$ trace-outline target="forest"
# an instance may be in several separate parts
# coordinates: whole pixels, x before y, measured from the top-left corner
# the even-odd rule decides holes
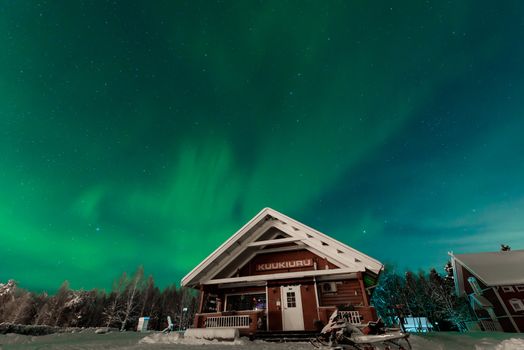
[[[379,282],[373,293],[372,302],[378,314],[387,325],[393,325],[398,323],[399,318],[410,316],[417,317],[426,317],[431,323],[436,331],[466,331],[468,322],[472,322],[475,318],[465,297],[459,297],[455,295],[454,282],[451,264],[449,261],[445,267],[446,275],[441,275],[433,267],[428,274],[421,270],[417,273],[409,271],[402,273],[397,272],[394,268],[386,268],[380,277]]]
[[[69,284],[66,280],[54,295],[31,292],[18,287],[16,282],[11,280],[5,284],[0,284],[0,323],[65,327],[109,327],[121,330],[135,330],[140,316],[150,316],[149,330],[164,330],[167,326],[167,315],[173,320],[175,329],[184,329],[190,327],[197,308],[196,291],[185,288],[177,288],[174,284],[161,290],[156,286],[152,276],[145,277],[143,268],[139,267],[133,275],[129,276],[124,272],[114,283],[111,292],[95,289],[87,291],[70,289]],[[400,273],[388,266],[380,277],[378,285],[374,288],[372,302],[382,320],[388,325],[398,324],[399,318],[408,316],[425,317],[433,324],[435,330],[452,330],[463,331],[467,329],[466,324],[475,319],[465,298],[455,296],[453,276],[449,262],[444,275],[440,275],[434,268],[428,273],[420,272],[416,273],[410,272]]]
[[[103,290],[71,290],[67,281],[63,283],[55,294],[31,292],[18,287],[16,282],[11,280],[4,284],[0,284],[0,322],[29,325],[42,325],[62,327],[109,327],[121,330],[135,330],[140,316],[150,316],[149,329],[156,330],[164,330],[168,325],[166,316],[170,316],[176,329],[183,329],[190,326],[197,306],[197,299],[194,291],[186,288],[178,288],[174,284],[161,290],[156,286],[152,276],[145,277],[143,267],[139,267],[133,275],[123,273],[120,278],[114,281],[112,289],[109,293]]]

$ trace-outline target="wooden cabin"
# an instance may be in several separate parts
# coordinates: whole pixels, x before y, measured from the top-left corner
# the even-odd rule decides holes
[[[226,241],[182,279],[181,285],[198,289],[200,293],[199,308],[194,320],[194,328],[238,328],[241,334],[252,334],[258,331],[314,331],[321,323],[325,324],[333,311],[340,305],[345,317],[355,324],[376,320],[375,310],[370,304],[370,298],[383,266],[380,262],[273,209],[265,208]]]
[[[516,250],[514,251],[505,251],[465,254],[456,254],[450,253],[457,295],[466,295],[478,320],[478,327],[483,331],[524,332],[524,250]]]

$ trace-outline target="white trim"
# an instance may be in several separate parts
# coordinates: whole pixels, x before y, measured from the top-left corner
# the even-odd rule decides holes
[[[351,267],[357,271],[363,271],[367,269],[378,275],[383,269],[383,265],[378,261],[352,248],[284,215],[270,208],[265,208],[253,218],[184,277],[181,282],[181,286],[194,286],[207,278],[214,278],[221,270],[245,251],[246,246],[255,241],[271,227],[277,228],[294,238],[298,239],[313,249],[318,250],[329,259],[337,262],[344,267]],[[217,260],[221,261],[207,271],[204,271]],[[255,229],[268,215],[270,219]],[[250,234],[243,239],[248,233]]]
[[[454,276],[455,292],[457,296],[461,296],[465,293],[465,289],[463,281],[462,270],[462,266],[459,261],[459,263],[457,267],[457,262],[453,253],[454,252],[447,252],[450,257]]]
[[[513,326],[517,333],[521,332],[520,331],[511,314],[506,306],[506,305],[500,296],[500,295],[498,292],[497,288],[493,287],[493,290],[499,302],[504,310],[506,314],[509,318]]]
[[[317,312],[317,319],[320,320],[320,316],[319,305],[320,305],[319,300],[316,277],[314,277],[314,281],[315,297]]]
[[[515,287],[517,292],[524,292],[524,285],[516,285]]]
[[[299,250],[307,250],[320,258],[325,259],[331,263],[339,268],[346,268],[347,266],[338,261],[336,261],[326,256],[316,249],[312,247],[308,247],[307,245],[298,245],[296,246],[282,247],[267,249],[263,249],[256,251],[251,254],[238,265],[241,268],[256,256],[268,253],[279,252],[283,252]],[[237,271],[232,271],[228,277],[233,277]],[[357,270],[363,272],[366,270]]]
[[[242,243],[249,242],[254,242],[261,236],[265,234],[268,230],[272,228],[276,228],[285,233],[291,235],[295,234],[292,232],[288,232],[288,228],[276,218],[272,217],[272,218],[263,224],[252,233],[251,237],[249,237]],[[226,258],[221,260],[219,265],[217,264],[207,272],[206,276],[214,277],[218,274],[244,252],[244,250],[239,248],[243,244],[239,244],[236,248],[236,254],[229,254]],[[244,261],[239,267],[241,268],[245,263]],[[209,263],[211,264],[215,261],[214,260]],[[243,249],[247,249],[250,247],[246,247]]]
[[[202,284],[207,285],[234,283],[250,282],[257,281],[263,281],[285,279],[291,279],[309,277],[324,275],[331,275],[344,274],[357,272],[350,268],[342,268],[340,269],[316,270],[301,271],[297,272],[281,273],[262,275],[257,275],[237,277],[232,278],[214,279],[202,282]]]
[[[524,311],[524,304],[522,300],[515,298],[513,298],[509,300],[510,305],[511,305],[515,312],[519,312]]]
[[[250,327],[249,323],[251,322],[251,315],[232,315],[228,316],[213,316],[206,318],[205,323],[205,328],[215,329],[234,328],[248,328]]]
[[[501,286],[503,292],[506,293],[510,292],[514,292],[514,290],[512,286]]]
[[[272,209],[268,208],[272,214],[280,216],[294,224],[299,230],[304,229],[307,233],[320,236],[324,240],[331,244],[332,246],[342,248],[341,251],[349,251],[353,255],[357,256],[362,263],[366,265],[375,265],[368,269],[378,274],[383,268],[383,264],[377,260],[370,257],[344,244],[314,229],[291,218]]]
[[[301,284],[280,285],[281,314],[282,322],[282,330],[285,331],[295,330],[296,331],[305,331],[304,316],[303,312],[304,308],[303,304]],[[295,329],[286,324],[286,314],[287,310],[292,308],[296,315],[289,318],[290,315],[288,314],[287,320],[300,321],[297,329]],[[287,293],[291,292],[286,288],[293,288],[297,290],[292,291],[295,296],[295,307],[290,307],[288,303],[287,297]]]
[[[248,283],[244,282],[225,284],[218,284],[217,286],[219,289],[232,288],[253,287],[263,287],[267,284],[266,283],[265,281],[259,281],[255,282],[250,282]]]
[[[266,331],[269,331],[269,298],[268,287],[267,282],[265,287],[266,295],[266,308],[265,312],[266,316]]]
[[[248,244],[247,246],[249,247],[253,247],[271,245],[276,245],[280,244],[297,242],[302,240],[302,238],[298,237],[290,237],[288,238],[274,239],[262,241],[256,241]]]
[[[207,276],[215,276],[225,267],[229,265],[233,261],[240,255],[245,251],[242,249],[237,249],[243,245],[237,241],[231,243],[232,246],[235,242],[239,246],[235,248],[232,253],[228,254],[228,256],[220,260],[219,265],[218,263],[206,273]],[[250,237],[249,242],[254,241],[268,229],[275,226],[271,220],[269,220],[261,225],[259,229],[254,231],[259,231],[256,237]],[[202,270],[216,261],[223,253],[219,254],[211,260],[208,261],[207,265],[202,267]],[[208,260],[211,256],[205,259]],[[228,249],[226,248],[224,251]],[[214,255],[215,253],[211,254]]]
[[[223,252],[242,236],[258,222],[264,218],[267,214],[267,209],[269,208],[265,208],[256,215],[243,226],[233,235],[228,239],[206,258],[202,261],[182,279],[181,284],[183,286],[187,285],[190,279],[200,272],[218,255]]]

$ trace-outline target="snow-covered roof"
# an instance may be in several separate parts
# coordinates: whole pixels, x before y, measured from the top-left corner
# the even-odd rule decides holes
[[[268,246],[286,243],[294,243],[299,249],[306,249],[330,261],[345,273],[370,271],[378,275],[383,267],[382,263],[328,236],[305,225],[271,208],[265,208],[253,218],[184,277],[181,282],[182,286],[195,286],[199,284],[213,284],[218,281],[232,283],[237,279],[231,275],[237,270],[231,270],[231,265],[238,265],[240,261],[245,263]],[[278,239],[263,236],[273,227],[286,236]]]
[[[512,285],[519,284],[524,284],[524,250],[514,250],[510,251],[504,251],[464,254],[457,254],[453,257],[458,261],[472,273],[478,277],[482,282],[488,286]]]

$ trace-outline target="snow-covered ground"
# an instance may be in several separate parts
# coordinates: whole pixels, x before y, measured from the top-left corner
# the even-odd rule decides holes
[[[118,350],[122,349],[145,350],[159,350],[170,349],[195,350],[204,347],[209,350],[233,350],[237,349],[262,350],[284,350],[315,349],[308,343],[278,343],[252,342],[242,339],[232,343],[224,343],[194,340],[185,340],[181,341],[174,335],[165,335],[152,333],[148,335],[134,332],[112,332],[105,334],[96,334],[92,330],[78,333],[64,333],[41,336],[27,336],[12,334],[0,335],[0,350],[19,349],[39,349],[43,350],[74,349],[81,349],[90,350],[101,349]],[[411,335],[411,342],[414,350],[524,350],[524,334],[492,333],[469,333],[465,334],[451,333],[436,333],[425,335]]]

